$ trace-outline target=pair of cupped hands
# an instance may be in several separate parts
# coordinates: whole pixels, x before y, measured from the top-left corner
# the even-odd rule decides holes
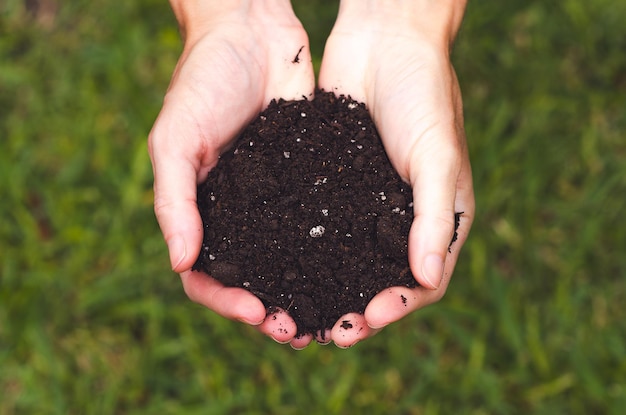
[[[385,326],[420,308],[439,300],[444,294],[474,216],[474,197],[470,166],[463,125],[462,102],[458,82],[450,60],[450,48],[462,20],[464,5],[462,1],[437,2],[413,0],[392,2],[380,1],[342,0],[336,22],[326,44],[318,81],[320,88],[364,102],[372,115],[391,163],[402,178],[411,184],[414,196],[414,220],[409,235],[409,265],[420,286],[416,288],[392,287],[374,296],[363,314],[353,313],[342,317],[331,330],[296,337],[297,327],[287,312],[281,310],[269,317],[261,300],[242,288],[226,287],[206,274],[191,270],[201,248],[204,228],[196,205],[196,187],[216,164],[220,154],[246,125],[275,98],[300,99],[314,96],[315,80],[307,34],[287,0],[213,1],[172,1],[171,5],[179,22],[184,40],[184,49],[175,70],[160,113],[149,136],[149,149],[154,171],[155,212],[169,250],[172,269],[180,274],[185,292],[190,299],[229,319],[235,319],[251,325],[280,343],[290,343],[294,349],[304,348],[312,341],[346,347],[375,334]],[[454,230],[455,212],[462,212],[457,241],[448,249]],[[345,320],[352,322],[351,330],[340,323]]]

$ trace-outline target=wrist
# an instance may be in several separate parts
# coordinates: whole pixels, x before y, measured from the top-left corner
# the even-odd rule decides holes
[[[467,1],[463,0],[446,0],[434,2],[429,0],[402,0],[391,2],[387,0],[341,0],[338,20],[346,19],[361,25],[367,30],[402,35],[406,33],[413,33],[447,48],[452,44],[461,24]]]
[[[183,38],[186,41],[196,33],[201,32],[203,28],[208,28],[221,15],[235,10],[242,2],[238,1],[229,1],[209,0],[205,1],[199,0],[170,0],[170,5],[178,22],[180,31]]]
[[[300,24],[292,9],[290,0],[170,0],[170,4],[178,22],[185,43],[192,43],[221,22],[239,23],[254,26],[296,25]]]

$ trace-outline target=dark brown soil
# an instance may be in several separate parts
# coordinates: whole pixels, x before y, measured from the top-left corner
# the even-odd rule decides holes
[[[296,322],[299,335],[330,328],[347,312],[363,313],[366,306],[375,294],[390,286],[418,286],[409,269],[407,254],[407,237],[413,217],[411,188],[400,179],[388,160],[375,127],[365,106],[350,99],[319,91],[314,99],[289,102],[275,101],[244,130],[232,148],[226,152],[198,190],[198,205],[204,225],[204,243],[194,269],[203,271],[228,286],[243,287],[260,298],[269,311],[277,307],[286,310]],[[352,327],[349,321],[343,321],[344,328]]]

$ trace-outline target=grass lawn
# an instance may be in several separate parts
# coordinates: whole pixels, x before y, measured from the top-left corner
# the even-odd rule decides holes
[[[168,255],[152,210],[152,173],[145,140],[157,113],[181,46],[175,22],[166,0],[38,2],[59,7],[26,13],[23,0],[3,0],[0,9],[0,414],[520,414],[621,414],[626,405],[626,232],[623,216],[626,205],[626,3],[594,0],[470,2],[453,56],[464,94],[466,125],[476,186],[477,216],[446,297],[437,304],[417,312],[349,350],[314,344],[300,353],[267,339],[242,324],[225,320],[186,299],[178,277],[169,270]],[[336,1],[293,1],[310,34],[317,65],[336,9]]]

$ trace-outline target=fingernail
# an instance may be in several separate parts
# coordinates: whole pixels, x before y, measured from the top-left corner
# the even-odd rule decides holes
[[[170,258],[171,265],[173,270],[176,270],[186,257],[186,247],[183,239],[178,236],[170,238],[167,242]]]
[[[368,326],[373,330],[380,330],[386,327],[389,323],[385,323],[378,325],[373,325],[369,323],[368,322]]]
[[[296,347],[292,344],[290,344],[291,348],[296,351],[300,351],[305,349],[308,346],[300,347]]]
[[[277,338],[272,335],[268,335],[272,340],[279,344],[286,344],[290,342],[290,340],[291,339],[282,341],[277,339]]]
[[[341,349],[348,349],[353,347],[361,341],[359,340],[355,341],[355,342],[348,345],[340,345],[336,344],[337,347]]]
[[[444,264],[442,259],[439,255],[435,254],[430,254],[426,256],[422,265],[422,274],[424,278],[428,283],[431,286],[427,288],[437,289],[441,282],[443,276],[443,272]]]

